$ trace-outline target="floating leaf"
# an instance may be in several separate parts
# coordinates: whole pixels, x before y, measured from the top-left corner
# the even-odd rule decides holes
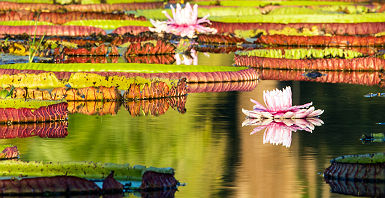
[[[36,177],[47,176],[55,176],[60,175],[75,176],[83,178],[94,179],[104,179],[113,171],[115,176],[114,178],[118,180],[142,180],[142,174],[148,170],[153,171],[160,173],[173,174],[174,170],[171,168],[147,168],[144,166],[131,166],[127,164],[121,164],[105,163],[107,164],[92,162],[38,162],[30,161],[32,162],[14,161],[0,161],[0,175],[5,176],[13,176],[17,177],[22,176]]]

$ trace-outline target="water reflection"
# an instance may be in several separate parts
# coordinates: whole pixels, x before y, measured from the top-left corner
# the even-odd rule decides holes
[[[353,155],[348,155],[340,156],[331,160],[331,165],[324,170],[324,176],[325,182],[329,184],[332,192],[336,193],[343,194],[358,196],[383,197],[385,196],[385,180],[384,155],[385,153],[382,152],[378,153],[363,154]]]
[[[1,152],[0,153],[0,159],[2,160],[6,159],[10,159],[19,157],[19,152],[17,148],[17,146],[9,145],[0,145]]]
[[[183,64],[184,65],[198,65],[198,60],[197,51],[196,51],[193,49],[191,49],[189,53],[185,54],[181,54],[177,53],[174,55],[175,61],[176,59],[176,64],[179,65]]]
[[[385,93],[368,93],[370,94],[366,94],[363,96],[369,98],[374,97],[385,97]]]
[[[368,135],[367,134],[363,134],[360,140],[361,140],[363,144],[368,143],[381,143],[385,142],[385,134],[383,133],[372,133]]]
[[[118,56],[68,56],[61,58],[55,58],[50,62],[61,63],[138,63],[159,64],[173,64],[175,61],[173,55],[148,55],[144,56],[124,56],[126,57]]]
[[[325,179],[326,183],[330,185],[330,189],[332,193],[336,193],[340,194],[357,196],[364,197],[384,197],[385,195],[385,183],[369,183],[357,181],[344,180],[332,179]]]
[[[50,122],[36,123],[24,124],[4,125],[0,125],[0,139],[23,138],[37,136],[43,138],[63,138],[67,136],[68,135],[67,126],[68,125],[66,121],[61,121],[59,122]]]
[[[321,126],[324,122],[318,118],[296,119],[253,119],[247,118],[242,124],[242,126],[250,126],[248,125],[256,126],[250,134],[254,134],[265,129],[263,137],[263,144],[269,143],[275,145],[282,145],[287,147],[291,147],[292,137],[292,132],[296,132],[298,130],[303,130],[311,133],[314,130],[315,126]]]
[[[165,114],[170,108],[176,110],[180,113],[186,112],[185,104],[187,100],[187,96],[182,96],[178,97],[175,97],[145,100],[140,100],[124,101],[123,105],[132,117],[143,115],[151,115],[155,116]],[[68,111],[71,113],[77,113],[89,115],[117,115],[118,111],[122,105],[121,101],[110,101],[106,102],[98,101],[69,101],[68,104]]]
[[[305,73],[303,71],[293,70],[279,70],[263,69],[259,69],[258,72],[261,79],[266,80],[294,81],[312,81],[324,83],[339,83],[356,84],[372,86],[377,85],[382,86],[383,75],[382,72],[374,72],[352,71],[348,72],[344,71],[322,71],[322,73],[318,72],[314,73],[309,72]]]
[[[10,160],[6,161],[1,161],[0,166],[2,177],[0,177],[0,196],[48,196],[97,195],[123,197],[123,193],[158,191],[166,190],[165,195],[173,195],[172,193],[179,186],[179,182],[174,178],[174,170],[171,168],[160,168],[140,166],[131,167],[126,164],[117,164],[109,163],[105,164],[90,162],[66,162],[60,163],[31,161],[33,162],[26,162],[19,160]],[[158,195],[162,196],[164,194],[159,192]]]
[[[323,73],[322,73],[318,71],[312,70],[313,71],[308,71],[303,73],[302,75],[308,78],[309,79],[314,79],[324,76],[328,75]]]

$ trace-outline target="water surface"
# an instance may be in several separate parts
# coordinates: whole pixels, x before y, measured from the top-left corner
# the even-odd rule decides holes
[[[371,92],[385,92],[382,88],[375,86],[305,82],[261,80],[255,89],[249,92],[203,93],[192,93],[187,96],[186,113],[181,113],[171,108],[164,115],[132,117],[122,105],[116,115],[95,116],[76,114],[69,115],[68,137],[62,138],[41,138],[37,137],[0,140],[1,144],[12,144],[17,145],[21,154],[21,160],[54,161],[90,161],[112,163],[125,163],[159,167],[173,167],[176,171],[176,178],[187,186],[180,187],[175,197],[348,197],[330,192],[330,188],[320,175],[329,164],[329,160],[340,155],[379,152],[384,150],[385,144],[362,144],[359,139],[363,133],[385,132],[385,126],[376,125],[377,122],[385,122],[385,116],[382,111],[385,107],[385,98],[365,98],[364,95]],[[312,101],[315,107],[326,110],[321,117],[325,124],[314,129],[313,133],[298,131],[292,134],[292,142],[289,148],[279,145],[263,144],[263,131],[250,136],[253,126],[241,127],[245,117],[241,112],[242,108],[251,109],[253,105],[248,99],[252,98],[262,103],[263,90],[281,89],[287,86],[292,86],[294,104],[303,104]],[[215,57],[211,62],[216,65],[231,64],[232,54]],[[204,55],[200,55],[199,64],[210,64]]]

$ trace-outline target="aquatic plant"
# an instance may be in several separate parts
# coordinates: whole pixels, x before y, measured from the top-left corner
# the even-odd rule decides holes
[[[1,160],[5,159],[9,159],[16,158],[19,156],[19,152],[17,148],[17,146],[9,145],[0,145],[0,158]]]
[[[144,190],[142,191],[169,189],[178,187],[179,183],[174,177],[174,170],[171,168],[164,168],[146,167],[137,165],[132,167],[127,164],[107,164],[88,162],[69,162],[65,163],[41,162],[5,161],[0,163],[0,167],[7,167],[0,173],[4,176],[10,176],[19,177],[21,180],[9,179],[0,180],[0,194],[4,195],[32,195],[69,194],[75,193],[92,194],[123,193],[123,191]],[[99,188],[91,179],[103,179],[103,189]],[[116,178],[123,182],[131,183],[124,186],[114,178]]]
[[[172,5],[171,8],[173,15],[172,19],[167,12],[163,11],[169,21],[155,21],[151,19],[150,20],[154,27],[155,28],[150,28],[150,30],[158,33],[163,32],[171,33],[177,35],[184,37],[186,36],[192,38],[195,36],[196,32],[201,33],[214,33],[218,32],[215,29],[204,26],[202,23],[209,23],[211,22],[207,19],[208,15],[198,20],[198,5],[194,5],[192,9],[191,6],[188,2],[183,10],[180,4],[177,4],[176,10]]]
[[[308,14],[288,15],[282,14],[284,15],[268,15],[242,16],[236,17],[228,16],[224,16],[212,17],[212,21],[215,21],[229,23],[354,23],[377,22],[384,22],[385,17],[385,13],[368,13],[366,14]]]
[[[53,62],[58,63],[117,63],[122,60],[122,57],[118,56],[75,56],[59,57],[59,56],[53,58]],[[139,59],[138,63],[141,63]],[[148,62],[151,63],[156,63],[154,62]],[[129,64],[129,61],[125,61],[128,62]],[[153,60],[148,60],[151,61]],[[162,63],[157,63],[160,64]]]
[[[30,19],[32,20],[8,20],[4,21],[0,20],[0,25],[5,26],[27,26],[46,25],[48,26],[53,25],[53,24],[49,22],[39,21],[34,21],[34,18]]]
[[[382,81],[382,73],[378,71],[374,72],[373,71],[369,72],[353,71],[349,72],[333,71],[322,71],[322,76],[314,79],[305,76],[303,70],[280,70],[266,69],[262,69],[258,71],[261,80],[270,80],[293,81],[311,81],[325,83],[336,83],[357,84],[370,86],[379,85]]]
[[[245,39],[236,37],[236,36],[229,34],[231,35],[220,34],[222,35],[214,34],[199,34],[197,37],[197,42],[200,43],[205,43],[224,44],[231,45],[248,43]]]
[[[64,87],[65,84],[70,83],[71,87],[78,88],[82,87],[103,86],[109,87],[114,86],[119,83],[119,89],[128,89],[130,84],[129,78],[139,77],[150,78],[163,78],[174,79],[186,78],[188,82],[218,82],[241,81],[254,80],[258,79],[257,72],[253,69],[249,69],[245,67],[221,66],[210,66],[210,67],[199,65],[194,66],[184,65],[139,64],[125,63],[108,64],[108,68],[105,64],[93,64],[89,63],[81,64],[62,64],[59,69],[56,64],[18,64],[0,65],[0,67],[7,70],[0,70],[1,74],[9,74],[7,75],[0,75],[0,86],[4,87],[8,87],[11,81],[15,87],[44,88]],[[23,75],[19,72],[23,69]]]
[[[282,91],[277,89],[272,91],[264,91],[263,96],[266,107],[262,105],[258,102],[252,99],[250,99],[255,105],[251,111],[243,109],[242,108],[242,112],[249,118],[256,119],[265,119],[263,118],[272,119],[300,119],[316,117],[322,114],[324,110],[315,110],[315,108],[311,106],[312,102],[303,105],[297,106],[292,106],[292,96],[291,87],[285,87]]]
[[[348,59],[334,58],[303,59],[271,58],[252,56],[240,56],[236,55],[234,58],[235,62],[235,65],[242,66],[248,66],[260,68],[280,69],[295,70],[325,70],[329,71],[333,70],[346,71],[380,71],[384,69],[385,65],[385,59],[377,57],[364,57]]]
[[[121,180],[134,180],[138,181],[142,180],[142,176],[145,172],[149,171],[153,171],[161,173],[170,174],[174,175],[174,169],[170,168],[163,168],[147,167],[139,165],[131,166],[127,164],[99,163],[93,162],[47,162],[31,161],[27,162],[21,161],[0,161],[0,174],[4,176],[13,176],[18,177],[27,176],[31,177],[52,176],[63,175],[80,177],[90,179],[103,179],[109,175],[113,171],[116,179]]]
[[[109,4],[111,3],[99,4],[88,4],[76,5],[78,4],[65,5],[61,8],[67,10],[68,12],[72,11],[85,12],[99,12],[108,13],[121,12],[133,10],[144,9],[154,9],[163,7],[163,3],[162,1],[154,2],[139,2],[135,0],[134,2],[130,2],[124,1],[124,2]]]
[[[378,71],[383,69],[385,65],[385,59],[374,56],[377,52],[365,51],[361,52],[357,50],[335,48],[311,49],[300,48],[292,49],[259,49],[247,51],[240,51],[236,52],[236,56],[234,58],[236,66],[248,66],[262,68],[300,70],[349,70],[372,71]]]
[[[359,37],[355,35],[339,36],[297,36],[275,35],[262,35],[254,42],[257,44],[279,45],[290,46],[381,46],[385,45],[385,36],[365,36]]]
[[[32,64],[17,64],[1,65],[0,68],[3,69],[30,70],[37,70],[51,72],[103,72],[126,73],[133,73],[137,72],[144,73],[164,73],[199,72],[212,72],[227,71],[225,72],[239,71],[247,69],[246,67],[220,66],[210,66],[210,67],[203,65],[196,66],[182,65],[174,66],[176,65],[150,64],[121,63],[113,64],[94,64],[90,63],[80,64],[63,64],[59,67],[57,67],[57,64],[45,63],[36,63]]]
[[[148,32],[150,32],[148,27],[144,26],[121,26],[112,31],[113,34],[118,34],[122,36],[124,39],[124,35],[127,34],[131,34],[130,37],[128,37],[131,41],[135,41],[137,42],[146,40],[150,40],[154,38],[149,38],[142,35],[139,37],[132,37],[132,35],[137,35],[141,33]]]
[[[331,160],[331,162],[346,163],[358,163],[362,164],[377,163],[385,163],[385,153],[374,153],[372,154],[368,154],[350,155],[346,155],[335,158]]]
[[[362,135],[360,140],[361,140],[363,144],[368,143],[381,143],[385,142],[385,134],[383,133],[371,133],[370,135],[364,134]]]
[[[104,19],[86,20],[82,20],[70,21],[63,24],[63,25],[70,26],[90,26],[107,30],[114,30],[119,27],[130,26],[141,26],[148,27],[152,25],[149,21],[141,20],[135,20],[135,18],[130,18],[132,19],[120,20],[110,20]]]
[[[295,48],[293,49],[258,49],[246,51],[237,51],[235,55],[244,56],[252,56],[263,57],[274,58],[297,59],[307,59],[328,58],[342,58],[349,59],[366,56],[358,51],[338,48],[325,48],[321,49],[305,48]]]
[[[37,109],[41,107],[59,104],[62,103],[63,103],[63,101],[57,100],[38,100],[40,99],[34,100],[26,100],[25,98],[21,99],[13,99],[6,97],[6,99],[0,99],[0,108],[8,108],[21,109],[25,108],[30,109]],[[10,92],[11,94],[12,96],[14,92]]]
[[[176,189],[178,182],[174,177],[173,174],[168,174],[151,171],[147,171],[143,175],[140,186],[138,186],[137,181],[135,184],[125,185],[125,186],[114,178],[114,172],[111,172],[107,177],[102,180],[102,188],[100,188],[96,182],[88,179],[74,176],[68,176],[64,175],[48,177],[30,177],[18,179],[0,179],[0,195],[18,195],[23,196],[27,195],[42,196],[75,195],[86,195],[91,196],[104,195],[102,196],[111,195],[120,195],[124,192],[143,191],[149,191],[171,189]],[[124,181],[128,183],[129,181]]]
[[[176,47],[174,45],[167,41],[161,40],[156,40],[158,41],[151,40],[153,41],[148,41],[133,43],[126,43],[122,45],[126,46],[127,44],[127,50],[125,53],[125,57],[140,55],[158,55],[171,54],[175,53],[175,51]]]
[[[60,47],[55,48],[54,53],[57,56],[61,56],[65,55],[70,56],[120,56],[117,46],[102,44],[101,44],[96,47],[78,47],[74,48],[68,47]]]
[[[42,3],[18,3],[1,1],[0,4],[0,10],[5,11],[11,10],[16,11],[20,11],[24,10],[31,11],[57,12],[63,11],[72,12],[101,12],[105,13],[122,12],[131,10],[144,9],[152,9],[159,8],[163,7],[163,2],[151,2],[135,3],[136,1],[132,3],[127,3],[105,4],[78,4],[62,5]]]
[[[102,29],[90,26],[73,26],[51,25],[38,25],[35,33],[35,27],[33,26],[1,26],[0,24],[0,37],[4,37],[6,35],[21,35],[26,34],[31,36],[35,35],[35,34],[40,36],[44,35],[49,36],[88,36],[92,34],[106,34],[104,30]]]
[[[140,56],[126,56],[125,59],[127,63],[138,63],[157,64],[173,64],[175,61],[174,56],[170,54],[165,54],[167,55],[158,55]]]
[[[115,101],[120,100],[122,96],[116,87],[107,87],[102,86],[98,87],[90,87],[75,89],[77,88],[71,88],[65,87],[55,88],[50,92],[48,96],[51,96],[52,101],[53,100],[59,100],[64,99],[67,101]],[[31,97],[31,92],[41,92],[41,90],[36,90],[32,89],[31,91],[28,89],[26,89],[28,94],[27,97]],[[40,94],[33,94],[33,96],[38,95]],[[43,92],[46,91],[45,89]],[[22,89],[21,92],[23,92]]]
[[[325,21],[324,19],[328,17],[346,17],[351,15],[327,15],[317,21],[295,21],[289,22],[286,20],[279,22],[281,20],[274,20],[283,16],[287,19],[291,19],[294,17],[300,17],[300,19],[308,19],[318,17],[318,15],[275,15],[267,16],[263,15],[257,19],[267,19],[264,22],[257,22],[257,21],[241,23],[217,22],[213,21],[211,27],[216,28],[219,33],[233,33],[237,36],[243,38],[256,38],[258,39],[254,42],[258,44],[279,45],[292,46],[292,45],[301,46],[307,46],[311,45],[320,46],[375,46],[384,45],[384,30],[385,22],[375,20],[376,17],[385,17],[381,12],[382,16],[377,16],[372,19],[368,19],[359,23],[354,23],[348,20],[339,22],[333,21]],[[371,14],[357,15],[355,16],[360,19]]]
[[[71,176],[55,176],[51,177],[37,177],[33,178],[9,179],[0,179],[0,195],[10,195],[8,194],[17,195],[36,195],[34,196],[42,195],[46,196],[53,195],[71,195],[80,194],[93,195],[101,193],[102,189],[93,182],[83,178]]]
[[[329,180],[332,179],[344,180],[374,182],[379,182],[377,181],[384,182],[385,180],[385,170],[384,166],[385,160],[385,153],[374,153],[372,154],[346,155],[335,158],[331,160],[331,165],[324,170],[324,177]]]
[[[313,118],[299,119],[257,119],[249,118],[245,120],[242,124],[242,126],[256,125],[257,127],[253,129],[253,131],[249,134],[251,135],[265,129],[263,139],[263,143],[270,143],[274,145],[279,145],[281,144],[286,147],[290,147],[292,138],[292,132],[296,132],[298,130],[303,130],[308,132],[312,132],[316,126],[320,126],[324,123],[320,118],[311,117]]]
[[[29,63],[32,63],[35,56],[38,51],[39,53],[40,47],[44,39],[45,35],[44,33],[43,35],[40,39],[38,43],[36,42],[36,38],[37,24],[35,24],[35,29],[32,42],[30,42],[29,47]]]
[[[328,5],[335,5],[339,6],[344,5],[349,5],[354,3],[352,2],[367,2],[367,0],[340,0],[318,1],[313,1],[293,0],[282,0],[284,1],[280,1],[274,2],[275,5],[286,6],[300,5],[307,6]],[[222,6],[239,6],[244,7],[244,6],[248,7],[252,6],[253,7],[263,7],[268,6],[272,4],[270,1],[260,0],[256,1],[242,0],[235,1],[219,0],[215,0],[211,1],[198,1],[197,3],[200,5],[218,5],[218,4]]]
[[[219,33],[229,32],[230,33],[234,33],[240,37],[247,38],[254,37],[260,35],[272,35],[295,36],[322,36],[351,35],[351,36],[358,35],[371,35],[373,36],[384,31],[385,22],[376,22],[354,23],[291,23],[287,24],[279,23],[232,23],[212,22],[212,27],[216,28]]]
[[[88,20],[95,20],[99,19],[110,20],[130,20],[137,21],[141,20],[142,22],[147,19],[143,17],[136,17],[132,14],[114,13],[116,14],[108,13],[86,12],[42,12],[38,14],[38,17],[36,17],[36,12],[28,11],[6,11],[0,14],[0,21],[28,21],[32,22],[34,20],[48,22],[54,24],[58,24],[60,25],[71,21]],[[85,23],[84,21],[79,23]],[[150,22],[147,23],[151,25]],[[23,24],[18,24],[21,25]],[[80,25],[82,24],[77,24]],[[83,24],[86,25],[88,24]]]
[[[257,79],[253,81],[245,81],[237,82],[209,83],[189,83],[188,86],[188,93],[196,93],[215,92],[219,92],[240,91],[251,91],[255,89],[258,84],[258,83]]]
[[[23,99],[46,100],[52,100],[81,101],[118,101],[122,99],[126,100],[139,99],[161,98],[168,97],[182,96],[187,94],[187,87],[185,78],[177,80],[159,79],[142,79],[138,77],[138,78],[131,79],[131,83],[125,85],[130,87],[121,95],[122,90],[120,92],[116,86],[120,83],[116,82],[115,86],[108,87],[100,86],[93,86],[81,88],[72,88],[70,83],[66,84],[62,87],[58,87],[51,90],[43,90],[25,87],[23,88],[18,87],[10,89],[11,88],[0,88],[0,99],[3,94],[4,98]],[[23,101],[21,101],[22,105]]]
[[[0,102],[0,123],[6,123],[10,124],[15,123],[41,122],[55,121],[66,120],[67,118],[67,103],[60,101],[35,101],[31,100],[27,101],[22,99],[14,100],[16,99],[2,99]]]

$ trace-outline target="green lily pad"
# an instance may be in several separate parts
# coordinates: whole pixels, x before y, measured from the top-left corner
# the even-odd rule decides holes
[[[385,163],[385,153],[375,153],[373,154],[369,154],[351,155],[347,155],[338,157],[332,160],[333,163],[333,161],[341,163],[360,163],[364,164],[379,163]]]
[[[199,5],[217,5],[218,3],[223,6],[235,6],[256,7],[263,7],[269,5],[298,5],[305,6],[324,5],[345,5],[354,4],[351,2],[347,2],[327,1],[302,1],[298,0],[288,1],[281,1],[277,0],[273,1],[258,1],[242,0],[232,1],[229,0],[225,1],[203,1],[193,2]]]
[[[41,21],[28,21],[23,20],[19,21],[0,21],[0,25],[15,26],[27,26],[44,25],[54,25],[53,23]]]
[[[104,179],[114,170],[114,178],[118,180],[141,180],[144,172],[149,170],[158,172],[162,173],[166,173],[173,174],[174,170],[171,168],[152,168],[154,167],[147,168],[144,166],[131,166],[127,164],[121,164],[88,162],[37,162],[33,161],[29,162],[17,161],[0,161],[0,175],[5,176],[12,176],[17,177],[21,176],[36,177],[60,176],[58,175],[75,176],[90,179]]]
[[[65,101],[59,100],[55,100],[57,101],[51,100],[35,100],[17,99],[0,99],[0,108],[13,108],[17,109],[22,108],[37,109],[44,106],[47,106],[60,103]]]
[[[16,64],[0,65],[1,70],[2,69],[33,70],[37,70],[57,72],[120,72],[143,73],[163,73],[186,72],[207,72],[230,71],[238,71],[243,70],[248,68],[246,67],[222,66],[214,66],[192,65],[175,65],[153,64],[127,63],[116,63],[112,64],[106,63],[81,63],[83,64],[75,63],[64,64],[44,63],[27,63],[25,64]]]
[[[251,16],[253,15],[245,16],[240,16],[236,18],[229,16],[215,16],[209,17],[211,21],[223,22],[232,23],[281,23],[285,24],[292,23],[353,23],[376,22],[381,22],[385,21],[385,13],[368,13],[366,14],[314,14],[316,15],[310,14],[286,15],[265,15]]]
[[[238,55],[253,56],[262,57],[275,58],[298,59],[320,58],[333,57],[337,57],[341,58],[350,59],[364,56],[362,53],[353,50],[349,50],[338,48],[334,48],[314,49],[310,49],[300,48],[298,49],[259,49],[248,51],[239,51],[235,53]]]
[[[149,21],[129,20],[80,20],[76,21],[71,21],[64,24],[63,25],[85,26],[91,26],[108,30],[115,29],[122,26],[140,26],[151,27],[152,25]]]

